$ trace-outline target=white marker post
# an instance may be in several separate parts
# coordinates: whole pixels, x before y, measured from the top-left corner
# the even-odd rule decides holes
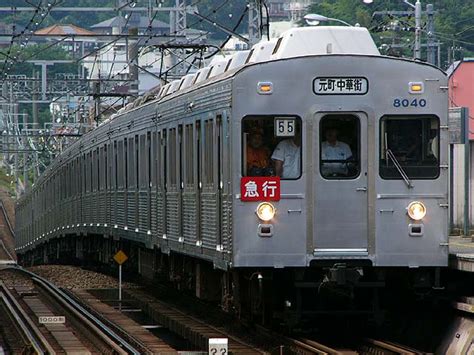
[[[210,338],[209,341],[209,355],[227,355],[228,353],[228,339],[226,338]]]
[[[119,309],[121,312],[122,295],[122,264],[119,264],[119,284],[118,295],[119,305]]]
[[[126,254],[121,250],[119,250],[113,257],[119,266],[119,285],[118,292],[119,310],[121,310],[122,296],[122,265],[128,258]]]

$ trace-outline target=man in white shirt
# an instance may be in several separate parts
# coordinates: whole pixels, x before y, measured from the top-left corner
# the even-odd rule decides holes
[[[338,132],[336,128],[328,128],[325,133],[326,141],[322,142],[321,147],[321,161],[322,159],[321,172],[324,177],[333,176],[348,175],[348,169],[346,161],[352,157],[352,152],[348,144],[338,141],[337,138]],[[333,161],[339,161],[338,160],[345,161],[340,163]]]
[[[297,126],[294,137],[290,139],[286,139],[280,142],[275,149],[271,157],[274,162],[275,166],[275,171],[276,175],[284,179],[295,179],[300,176],[301,160],[301,136],[299,126]]]

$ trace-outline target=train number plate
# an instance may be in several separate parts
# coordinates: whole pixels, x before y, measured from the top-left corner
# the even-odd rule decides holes
[[[280,201],[280,177],[241,177],[241,201]]]
[[[313,90],[315,94],[320,95],[364,95],[368,92],[369,84],[367,78],[361,77],[316,77],[313,82]]]

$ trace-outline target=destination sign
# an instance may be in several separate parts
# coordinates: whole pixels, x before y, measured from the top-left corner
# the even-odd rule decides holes
[[[319,77],[314,79],[313,84],[313,90],[315,94],[320,95],[363,95],[367,93],[369,85],[367,79],[363,77]]]
[[[241,177],[241,201],[280,201],[280,177]]]

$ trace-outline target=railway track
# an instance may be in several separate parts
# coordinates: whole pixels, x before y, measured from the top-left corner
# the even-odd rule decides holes
[[[16,260],[15,259],[8,250],[5,245],[3,241],[3,240],[0,239],[0,267],[11,266],[16,264]]]
[[[17,349],[12,353],[32,352],[43,354],[70,353],[93,354],[141,354],[149,352],[119,335],[108,325],[89,312],[76,301],[61,290],[47,281],[23,269],[15,268],[16,278],[28,278],[28,282],[22,281],[22,286],[8,288],[4,283],[0,283],[0,292],[2,300],[2,306],[6,312],[2,312],[2,321],[9,322],[11,326],[2,326],[3,331],[0,335],[0,346],[4,349]]]
[[[313,340],[307,339],[287,339],[289,349],[292,353],[301,355],[312,354],[345,355],[359,354],[360,355],[394,355],[401,354],[408,355],[423,354],[423,352],[412,349],[408,347],[391,342],[371,339],[362,340],[360,345],[354,346],[354,349],[338,348],[327,346]]]
[[[81,305],[87,315],[84,317],[106,326],[121,339],[119,343],[124,344],[129,343],[136,351],[129,351],[125,353],[136,353],[145,354],[158,353],[162,354],[171,353],[176,353],[175,349],[163,342],[158,346],[156,341],[147,342],[146,338],[151,336],[145,334],[144,337],[139,337],[140,329],[143,334],[143,328],[139,325],[133,323],[112,306],[102,302],[91,293],[83,289],[68,290],[59,288],[48,283],[40,277],[23,269],[17,268],[11,268],[9,272],[16,272],[30,279],[30,285],[25,286],[25,281],[22,287],[14,287],[18,294],[29,297],[37,293],[45,294],[48,299],[60,294],[69,299],[67,303],[72,304],[76,303]],[[186,311],[180,310],[166,303],[157,300],[138,290],[133,289],[124,291],[124,299],[134,298],[136,303],[142,301],[146,308],[153,313],[152,320],[164,328],[188,341],[187,345],[180,344],[181,350],[185,351],[190,349],[194,351],[200,350],[207,351],[209,338],[229,338],[229,352],[236,354],[262,354],[266,351],[257,348],[240,339],[229,334],[223,328],[210,325],[204,321],[188,315]],[[56,300],[52,300],[55,304],[51,307],[58,311],[53,314],[66,314],[66,319],[73,318],[68,314],[69,308],[63,304],[64,300],[58,305]],[[97,350],[89,352],[104,353],[108,345],[101,344],[94,340],[89,345]],[[78,327],[80,333],[86,326],[73,324]],[[92,335],[86,335],[82,338],[92,339]],[[11,274],[9,282],[13,283],[14,276]],[[114,349],[113,353],[119,353],[118,349]],[[92,328],[89,323],[86,328]],[[132,293],[135,297],[130,297]]]
[[[24,310],[3,282],[0,282],[0,292],[2,311],[0,314],[0,320],[2,325],[1,344],[3,352],[10,353],[26,353],[35,352],[40,354],[51,353],[55,352],[45,337]]]
[[[209,323],[190,315],[167,302],[161,301],[141,290],[128,289],[130,290],[125,290],[124,294],[131,302],[147,312],[150,317],[160,324],[186,339],[198,348],[208,350],[208,342],[210,338],[228,338],[229,353],[240,354],[265,354],[265,351],[245,341],[230,334],[222,327],[217,327],[209,324]]]
[[[12,268],[29,280],[29,285],[18,286],[10,290],[3,285],[4,293],[10,292],[13,298],[17,293],[21,300],[15,299],[18,304],[25,303],[30,310],[28,317],[33,321],[37,319],[38,301],[32,301],[35,295],[48,306],[55,316],[59,314],[66,316],[68,326],[80,335],[78,340],[84,348],[81,353],[114,353],[125,354],[166,353],[177,352],[164,342],[157,346],[149,334],[144,334],[144,329],[138,324],[132,324],[126,315],[114,308],[115,301],[103,290],[97,290],[98,293],[79,289],[71,291],[59,289],[36,275],[17,268]],[[131,288],[124,291],[125,299],[134,309],[141,310],[160,326],[167,329],[189,341],[193,350],[206,351],[209,338],[229,338],[229,353],[238,353],[253,354],[266,353],[264,349],[271,354],[281,353],[288,354],[361,354],[365,355],[400,354],[421,354],[422,352],[391,342],[372,339],[354,340],[343,347],[336,341],[337,346],[328,345],[311,339],[298,338],[296,339],[286,338],[262,327],[257,327],[260,349],[231,335],[223,326],[209,324],[195,315],[191,316],[179,306],[156,298],[143,290]],[[43,337],[56,353],[64,352],[54,334],[36,325]],[[0,334],[0,355],[3,348],[8,349],[8,338],[25,339],[25,335]],[[51,353],[51,350],[44,350],[44,339],[32,341],[28,340],[14,346],[19,349],[30,344],[39,344],[37,348],[43,347],[41,351],[33,350],[38,353]],[[39,332],[33,328],[28,331],[33,337]],[[99,331],[105,334],[103,339],[96,335]],[[13,326],[8,328],[15,330],[22,327]],[[0,315],[0,324],[5,323]],[[101,294],[106,298],[101,302]],[[143,338],[137,335],[142,332]],[[92,329],[94,334],[88,334]],[[74,311],[77,305],[79,310]],[[9,317],[15,319],[20,317]]]
[[[364,344],[362,346],[361,350],[361,354],[368,354],[366,355],[372,354],[376,355],[381,354],[404,354],[408,355],[415,354],[421,354],[425,353],[393,342],[376,340],[374,339],[366,339]]]

